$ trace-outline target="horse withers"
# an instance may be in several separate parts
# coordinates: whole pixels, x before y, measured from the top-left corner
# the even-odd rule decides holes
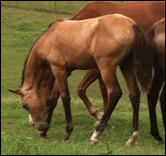
[[[163,118],[164,127],[165,129],[165,18],[163,18],[152,26],[150,30],[148,31],[147,35],[147,39],[149,40],[152,50],[151,52],[154,53],[154,77],[152,83],[152,85],[150,91],[148,95],[148,103],[150,115],[151,133],[151,134],[155,139],[158,144],[162,143],[163,141],[160,135],[159,136],[159,131],[157,127],[156,110],[155,111],[157,101],[159,96],[160,90],[162,89],[162,92],[160,98],[161,109]],[[162,85],[163,86],[163,90],[162,87]]]
[[[108,15],[92,19],[77,21],[69,20],[53,22],[42,36],[36,41],[31,50],[25,63],[22,79],[22,84],[19,90],[13,92],[21,95],[23,103],[23,107],[28,111],[32,118],[35,127],[39,130],[42,137],[45,136],[50,126],[50,116],[52,116],[52,106],[55,108],[59,94],[61,97],[63,102],[66,118],[66,134],[64,137],[64,141],[68,142],[73,129],[70,105],[70,97],[67,79],[71,72],[76,69],[85,70],[98,67],[103,81],[106,87],[107,91],[108,102],[106,110],[99,123],[94,134],[91,139],[92,144],[97,143],[99,135],[104,129],[110,116],[114,109],[121,95],[116,75],[117,67],[123,62],[128,70],[127,74],[133,76],[134,71],[144,91],[147,93],[151,82],[152,70],[151,62],[148,61],[149,57],[147,54],[146,43],[143,33],[137,24],[131,19],[122,15],[116,14],[114,15]],[[40,95],[40,89],[43,78],[43,74],[49,65],[55,80],[48,102],[43,101]],[[135,135],[137,132],[137,124],[134,130]],[[130,68],[128,68],[128,63],[130,60]]]

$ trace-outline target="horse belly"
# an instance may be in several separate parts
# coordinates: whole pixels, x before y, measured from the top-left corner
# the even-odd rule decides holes
[[[67,59],[67,64],[70,68],[75,69],[79,69],[84,70],[91,69],[96,67],[96,63],[93,57],[94,56],[90,56],[86,54],[88,53],[83,53],[82,55],[74,56],[68,60]],[[72,62],[71,60],[72,59]]]

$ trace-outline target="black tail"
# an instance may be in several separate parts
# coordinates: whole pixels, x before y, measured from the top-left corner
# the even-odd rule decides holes
[[[134,59],[134,63],[136,75],[139,82],[142,88],[142,91],[146,93],[148,93],[151,84],[152,74],[152,69],[153,61],[152,57],[151,52],[149,49],[148,43],[147,42],[142,31],[139,26],[135,24],[133,27],[134,30],[136,35],[135,38],[133,51]]]

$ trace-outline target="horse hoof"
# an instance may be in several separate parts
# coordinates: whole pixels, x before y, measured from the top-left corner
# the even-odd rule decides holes
[[[161,139],[159,140],[153,137],[155,142],[155,144],[160,145],[164,143],[165,142]]]
[[[151,134],[153,139],[154,139],[155,143],[155,144],[159,145],[164,143],[164,141],[162,139],[159,135],[155,135]]]
[[[155,140],[155,143],[158,145],[160,145],[164,143],[163,141]]]
[[[71,143],[70,142],[70,140],[67,140],[63,139],[62,141],[67,144]]]
[[[91,146],[97,144],[98,142],[98,140],[96,138],[95,140],[91,140],[90,144]]]
[[[137,139],[139,134],[138,131],[134,131],[136,132],[133,132],[132,136],[129,138],[125,145],[127,147],[131,146],[136,140]]]
[[[162,141],[155,140],[155,143],[158,145],[164,144],[164,142]]]
[[[44,139],[48,137],[47,136],[45,132],[40,132],[40,138]]]

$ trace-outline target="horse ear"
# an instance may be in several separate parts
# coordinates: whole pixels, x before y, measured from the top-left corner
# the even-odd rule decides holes
[[[21,95],[20,89],[17,90],[13,90],[9,89],[7,90],[15,94]]]

